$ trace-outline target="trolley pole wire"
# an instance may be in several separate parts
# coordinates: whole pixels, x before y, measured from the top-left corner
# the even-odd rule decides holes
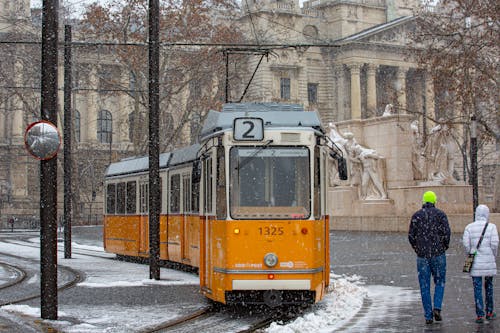
[[[159,214],[161,208],[159,166],[159,52],[159,0],[149,0],[149,41],[148,45],[149,49],[149,251],[150,279],[160,280],[159,255],[159,229],[160,219]]]

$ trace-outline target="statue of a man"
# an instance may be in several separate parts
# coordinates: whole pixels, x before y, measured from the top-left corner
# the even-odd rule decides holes
[[[422,149],[423,151],[422,137],[419,130],[419,124],[418,120],[415,120],[410,124],[410,128],[413,140],[412,141],[412,160],[413,180],[419,180],[423,178],[422,167]]]
[[[387,194],[384,188],[379,163],[382,158],[375,150],[366,148],[363,147],[356,142],[352,133],[349,132],[344,134],[344,135],[347,140],[345,147],[348,154],[348,159],[351,163],[351,177],[353,178],[358,177],[360,186],[360,195],[361,199],[387,199]]]
[[[458,149],[457,145],[452,136],[452,131],[449,125],[444,123],[438,125],[431,129],[428,141],[425,148],[425,155],[427,162],[427,180],[434,181],[438,181],[444,185],[457,183],[453,177],[455,154]]]

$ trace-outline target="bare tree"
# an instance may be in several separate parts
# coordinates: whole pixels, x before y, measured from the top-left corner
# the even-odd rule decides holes
[[[416,47],[412,50],[418,55],[419,63],[433,75],[437,101],[437,118],[464,125],[464,142],[462,146],[465,162],[467,155],[466,150],[471,116],[475,115],[480,125],[478,141],[482,148],[483,167],[490,163],[488,172],[495,174],[497,180],[495,198],[499,198],[500,178],[498,158],[500,149],[500,116],[498,106],[498,90],[500,49],[498,41],[500,37],[499,22],[500,7],[497,1],[487,0],[444,0],[433,6],[426,4],[418,14],[416,27],[412,42]],[[486,155],[487,150],[494,153],[490,156]],[[484,174],[482,179],[488,179],[488,175]]]
[[[237,27],[232,25],[238,8],[235,2],[231,0],[202,1],[198,0],[162,1],[160,13],[161,56],[160,65],[160,146],[162,150],[168,150],[181,143],[185,144],[194,141],[199,127],[193,124],[202,120],[209,108],[220,108],[224,91],[221,84],[225,69],[225,62],[219,49],[210,45],[221,43],[229,44],[240,42],[243,38]],[[129,118],[132,129],[132,139],[138,153],[144,153],[147,148],[147,83],[148,77],[147,48],[143,45],[147,40],[147,0],[126,1],[116,0],[103,5],[94,4],[87,8],[81,28],[82,38],[89,40],[114,41],[130,45],[101,47],[102,51],[113,54],[121,70],[125,71],[128,81],[112,79],[110,83],[117,89],[125,92],[130,97],[132,114]],[[137,46],[132,43],[143,43]]]

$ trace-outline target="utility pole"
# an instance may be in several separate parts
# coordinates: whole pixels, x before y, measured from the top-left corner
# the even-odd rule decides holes
[[[160,280],[159,255],[159,233],[161,202],[160,191],[159,162],[159,0],[149,0],[149,85],[149,223],[150,279]]]
[[[477,153],[477,122],[476,117],[474,114],[471,118],[471,130],[470,134],[471,146],[471,152],[470,150],[471,156],[470,155],[471,163],[471,180],[473,192],[473,220],[475,220],[475,211],[478,204],[478,176]]]
[[[57,320],[58,305],[57,300],[58,295],[57,286],[57,157],[40,161],[40,220],[41,226],[40,235],[41,289],[41,319]],[[41,64],[41,119],[48,121],[57,126],[58,70],[58,0],[43,0],[42,27]]]
[[[72,102],[71,98],[72,88],[72,52],[71,48],[72,36],[72,27],[69,25],[65,25],[64,54],[64,140],[64,212],[64,258],[71,258],[71,238],[72,216],[72,163],[71,144],[72,122],[72,113],[71,106]]]

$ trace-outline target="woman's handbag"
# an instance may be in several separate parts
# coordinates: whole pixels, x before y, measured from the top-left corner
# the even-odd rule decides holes
[[[467,255],[463,268],[463,272],[469,273],[471,271],[474,260],[475,257],[477,253],[477,249],[480,247],[482,241],[486,230],[488,225],[488,222],[487,222],[484,227],[480,238],[477,245],[476,250],[474,253],[471,253]]]
[[[476,254],[476,252],[475,252],[471,254],[468,254],[465,260],[465,262],[463,268],[463,272],[469,273],[472,267],[473,262]]]

